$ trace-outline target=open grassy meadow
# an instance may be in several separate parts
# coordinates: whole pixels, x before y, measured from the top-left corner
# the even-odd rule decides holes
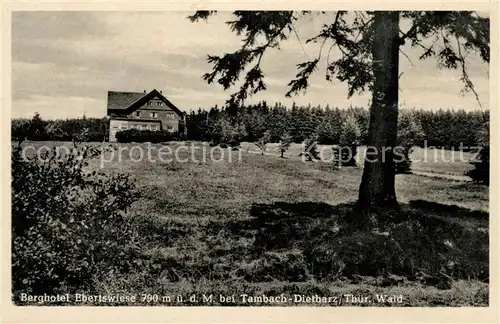
[[[112,293],[157,295],[160,299],[143,302],[148,305],[233,305],[366,306],[488,306],[489,258],[489,226],[488,187],[464,181],[411,174],[397,176],[396,185],[398,199],[402,206],[402,220],[377,232],[350,230],[348,221],[361,179],[362,167],[336,169],[329,163],[302,162],[295,148],[286,153],[284,159],[270,152],[263,156],[244,146],[240,151],[216,150],[210,159],[210,146],[195,144],[198,148],[193,155],[186,149],[179,150],[177,161],[161,162],[156,150],[148,160],[144,144],[131,151],[132,144],[113,144],[124,149],[120,155],[117,149],[91,161],[88,169],[111,173],[122,172],[132,174],[142,196],[127,213],[127,219],[137,224],[142,243],[135,247],[141,256],[130,261],[138,266],[130,274],[117,276],[111,273],[95,285],[97,291],[88,293]],[[429,163],[417,165],[422,171],[461,175],[470,166],[466,163]],[[282,296],[287,297],[279,302],[248,298],[254,296]],[[162,297],[178,295],[186,296],[182,304]],[[334,297],[326,301],[306,300],[309,296]],[[371,297],[359,302],[347,295]],[[173,151],[182,144],[168,144]],[[189,301],[187,296],[196,295],[198,299]],[[236,296],[231,299],[219,296]]]
[[[415,147],[410,155],[412,162],[412,170],[421,173],[429,173],[439,175],[455,177],[464,177],[465,173],[473,168],[469,161],[474,158],[474,153],[448,150],[435,148],[421,148]],[[327,161],[331,161],[332,157],[332,153],[331,146],[325,145],[318,145],[318,149],[321,159]],[[291,146],[286,155],[290,157],[298,157],[303,150],[303,145],[294,143]],[[279,149],[277,143],[272,143],[267,145],[266,155],[270,155],[279,156]],[[252,143],[242,143],[242,150],[249,152],[260,153],[258,147]],[[364,158],[366,147],[360,146],[356,156],[358,166],[362,167],[362,162]]]

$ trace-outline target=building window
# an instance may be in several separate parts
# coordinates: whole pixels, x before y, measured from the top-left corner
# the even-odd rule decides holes
[[[149,124],[147,125],[146,126],[147,130],[151,130],[151,125]]]
[[[152,103],[149,101],[146,103],[147,106],[151,106]]]
[[[159,126],[158,125],[154,125],[153,130],[158,131],[159,130]]]
[[[158,117],[158,113],[156,112],[151,112],[150,115],[152,118],[157,118]]]
[[[158,101],[157,104],[157,106],[162,106],[163,104],[163,102],[162,101]]]
[[[136,111],[138,112],[135,112],[136,117],[140,117],[141,116],[141,112],[140,111]]]
[[[169,113],[168,112],[166,116],[167,118],[168,119],[174,119],[175,117],[174,113],[170,112]]]
[[[126,130],[127,129],[127,125],[125,124],[121,124],[120,127],[120,129],[122,129]]]
[[[118,128],[118,125],[117,124],[113,124],[112,127],[113,128]]]

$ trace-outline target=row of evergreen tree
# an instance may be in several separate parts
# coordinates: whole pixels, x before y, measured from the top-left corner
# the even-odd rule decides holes
[[[79,140],[90,142],[100,142],[106,140],[108,136],[109,122],[108,118],[75,118],[69,119],[43,120],[37,112],[31,119],[23,118],[13,119],[11,125],[11,136],[12,140],[22,140],[47,141],[71,141],[75,139],[75,136],[80,136]]]
[[[283,136],[290,136],[293,142],[300,143],[313,137],[319,144],[365,144],[368,132],[369,114],[367,108],[355,107],[344,109],[315,106],[298,106],[294,104],[290,109],[280,103],[270,106],[264,101],[257,104],[245,106],[236,111],[215,107],[190,112],[187,117],[187,140],[210,141],[217,143],[236,141],[257,142],[267,133],[271,142],[279,142]],[[486,131],[489,120],[489,111],[440,110],[434,111],[410,109],[400,109],[399,137],[414,138],[415,145],[422,145],[426,139],[428,146],[451,148],[459,148],[461,143],[465,147],[483,145],[488,142]],[[107,118],[83,118],[51,120],[43,120],[38,113],[31,119],[12,119],[12,139],[72,141],[74,134],[85,134],[84,139],[88,141],[102,141],[107,139],[109,123]]]
[[[270,133],[270,142],[279,142],[280,138],[286,134],[292,137],[292,142],[301,143],[308,138],[315,138],[319,144],[345,144],[354,141],[364,145],[367,139],[369,122],[369,110],[361,107],[352,107],[345,109],[316,106],[298,106],[294,104],[290,109],[280,103],[270,106],[264,101],[257,104],[245,106],[235,111],[217,107],[213,107],[208,110],[200,108],[196,111],[191,111],[187,119],[188,139],[220,142],[225,137],[239,136],[242,141],[257,142],[266,132]],[[434,111],[411,109],[400,109],[400,125],[398,133],[405,132],[420,134],[417,145],[422,145],[426,139],[428,146],[449,148],[453,147],[459,148],[461,144],[465,147],[483,145],[485,140],[485,131],[489,121],[489,111],[441,110]]]

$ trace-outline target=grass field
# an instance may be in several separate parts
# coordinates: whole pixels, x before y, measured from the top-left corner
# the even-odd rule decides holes
[[[396,191],[406,219],[381,233],[350,231],[346,222],[356,199],[362,171],[361,167],[336,169],[327,163],[302,162],[298,157],[297,145],[282,159],[270,153],[264,156],[252,153],[243,146],[242,152],[224,150],[225,156],[220,161],[162,163],[143,160],[137,162],[138,152],[122,154],[121,163],[107,155],[105,164],[96,158],[88,168],[109,172],[131,172],[143,196],[133,206],[127,217],[144,220],[141,229],[145,244],[140,247],[143,258],[132,262],[143,262],[142,270],[120,277],[109,275],[108,279],[97,284],[98,293],[127,293],[166,296],[198,294],[214,295],[213,301],[202,303],[198,300],[190,304],[217,305],[257,305],[243,302],[240,295],[260,296],[293,295],[343,296],[347,294],[370,296],[377,294],[402,296],[402,303],[375,302],[353,303],[341,298],[342,306],[484,306],[488,304],[489,260],[488,235],[488,187],[469,183],[409,174],[396,176]],[[442,173],[458,174],[470,167],[465,162],[425,164],[424,168]],[[339,300],[328,303],[295,303],[289,300],[279,305],[339,305]],[[220,301],[219,294],[226,296],[236,295],[236,300]],[[194,157],[201,161],[203,153],[198,149]],[[189,154],[183,150],[179,156],[190,160]],[[228,154],[232,154],[232,163],[228,162]]]
[[[428,148],[415,148],[410,155],[412,162],[412,170],[420,172],[432,173],[457,176],[462,176],[474,167],[468,163],[475,154],[467,152],[453,151],[444,149]],[[332,156],[331,151],[331,146],[323,145],[318,145],[318,151],[322,153],[321,158],[327,161],[331,160]],[[303,150],[302,144],[292,144],[286,155],[290,157],[298,157]],[[279,156],[278,144],[270,143],[267,147],[265,154]],[[364,158],[366,147],[360,146],[356,158],[358,166],[362,167],[362,162]],[[255,144],[251,143],[243,143],[241,148],[245,151],[249,151],[257,153],[260,152]]]

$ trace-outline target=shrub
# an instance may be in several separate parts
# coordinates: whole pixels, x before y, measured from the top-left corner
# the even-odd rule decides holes
[[[489,185],[490,150],[489,139],[489,122],[485,122],[485,127],[480,127],[477,133],[476,137],[476,141],[480,147],[480,149],[471,161],[470,163],[474,165],[474,169],[468,172],[467,175],[471,177],[475,182],[484,184]]]
[[[86,136],[85,142],[102,142],[106,140],[106,134],[102,132],[96,131],[89,131]]]
[[[474,169],[468,172],[467,175],[473,179],[473,181],[487,185],[489,185],[489,179],[490,157],[490,149],[489,145],[485,145],[487,146],[482,147],[478,154],[477,158],[472,160],[470,163],[474,165]]]
[[[94,281],[103,275],[124,273],[130,269],[138,236],[129,220],[125,217],[125,212],[138,197],[134,184],[128,175],[122,174],[109,175],[85,170],[89,159],[97,156],[102,151],[96,147],[88,147],[76,145],[73,151],[64,156],[56,155],[56,148],[41,157],[23,157],[20,145],[13,149],[11,160],[12,168],[12,276],[13,292],[21,291],[32,294],[66,292],[91,288]]]
[[[127,129],[129,130],[120,131],[116,133],[116,138],[118,142],[125,143],[129,143],[134,142],[141,143],[145,142],[158,143],[179,140],[180,138],[179,133],[172,133],[165,131],[138,130],[138,129]]]

